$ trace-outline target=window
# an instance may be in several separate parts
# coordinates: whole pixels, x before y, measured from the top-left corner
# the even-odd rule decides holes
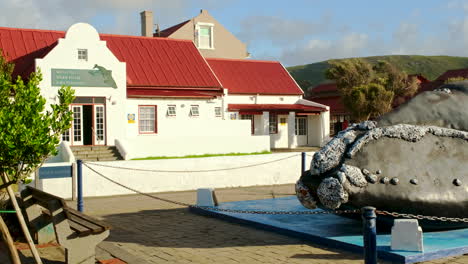
[[[278,119],[276,114],[274,114],[270,113],[269,118],[269,133],[272,134],[277,134],[278,132]]]
[[[221,117],[222,115],[221,111],[221,107],[215,107],[215,117]]]
[[[190,116],[199,116],[199,106],[197,105],[191,105],[190,114]]]
[[[240,117],[241,120],[250,120],[251,122],[251,133],[253,136],[254,132],[254,115],[246,114],[241,114]]]
[[[70,142],[70,130],[66,130],[62,135],[62,140],[65,141]]]
[[[213,25],[211,24],[203,24],[198,26],[198,48],[205,49],[213,49]]]
[[[174,105],[168,105],[167,112],[167,116],[176,116],[176,106]]]
[[[298,135],[307,135],[307,119],[304,117],[298,117],[300,118],[296,118],[295,134]]]
[[[88,54],[87,49],[78,49],[78,60],[80,60],[87,61],[88,59]]]
[[[156,127],[156,120],[157,106],[139,106],[139,132],[142,133],[155,133],[157,132]]]

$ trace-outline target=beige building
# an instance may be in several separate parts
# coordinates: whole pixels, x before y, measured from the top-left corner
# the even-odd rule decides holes
[[[246,44],[242,42],[238,39],[214,18],[209,14],[207,10],[201,10],[199,15],[183,22],[163,30],[153,32],[153,15],[151,11],[145,11],[141,13],[142,36],[164,37],[176,39],[185,39],[193,41],[204,57],[211,58],[245,59],[249,57]]]

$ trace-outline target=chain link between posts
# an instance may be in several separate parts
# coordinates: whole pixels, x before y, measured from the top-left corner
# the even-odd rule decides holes
[[[101,165],[99,164],[82,162],[84,163],[82,164],[101,177],[115,184],[133,192],[158,200],[169,203],[191,208],[195,208],[214,211],[230,213],[253,214],[276,215],[314,215],[337,214],[361,214],[361,209],[341,210],[321,210],[299,211],[275,211],[253,210],[242,210],[221,208],[217,207],[193,205],[186,203],[163,198],[147,193],[142,192],[120,183],[108,177],[97,171],[88,165]],[[453,218],[447,217],[429,216],[391,212],[383,210],[375,210],[376,214],[380,215],[391,216],[397,218],[408,218],[412,219],[436,221],[451,222],[459,222],[468,223],[468,218]],[[120,168],[124,167],[104,166],[102,167]]]
[[[173,173],[194,173],[209,172],[213,172],[239,169],[259,166],[269,164],[288,159],[295,157],[300,156],[300,154],[297,154],[290,156],[270,161],[254,164],[247,165],[243,166],[235,167],[220,169],[195,170],[187,171],[189,170],[158,170],[148,169],[130,168],[100,164],[88,162],[85,163],[95,166],[111,168],[119,169],[136,171],[151,172]]]

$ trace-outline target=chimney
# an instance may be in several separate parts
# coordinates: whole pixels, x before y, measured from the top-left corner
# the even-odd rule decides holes
[[[141,19],[141,35],[144,36],[149,37],[153,37],[153,12],[151,11],[144,11],[140,13]]]

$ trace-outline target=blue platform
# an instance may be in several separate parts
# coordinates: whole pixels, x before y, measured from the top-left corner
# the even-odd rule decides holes
[[[229,213],[197,208],[190,208],[194,213],[213,216],[238,223],[247,224],[254,227],[274,231],[283,234],[301,238],[322,245],[332,248],[348,250],[359,253],[363,253],[362,223],[358,220],[350,219],[331,214],[323,215],[274,215]],[[377,239],[378,253],[379,258],[397,263],[411,263],[425,261],[452,256],[468,254],[468,228],[450,231],[436,232],[424,232],[424,252],[393,251],[390,249],[391,239],[390,235],[378,233]],[[281,198],[232,202],[219,204],[219,208],[242,210],[289,211],[304,211],[308,210],[301,205],[295,196]]]

